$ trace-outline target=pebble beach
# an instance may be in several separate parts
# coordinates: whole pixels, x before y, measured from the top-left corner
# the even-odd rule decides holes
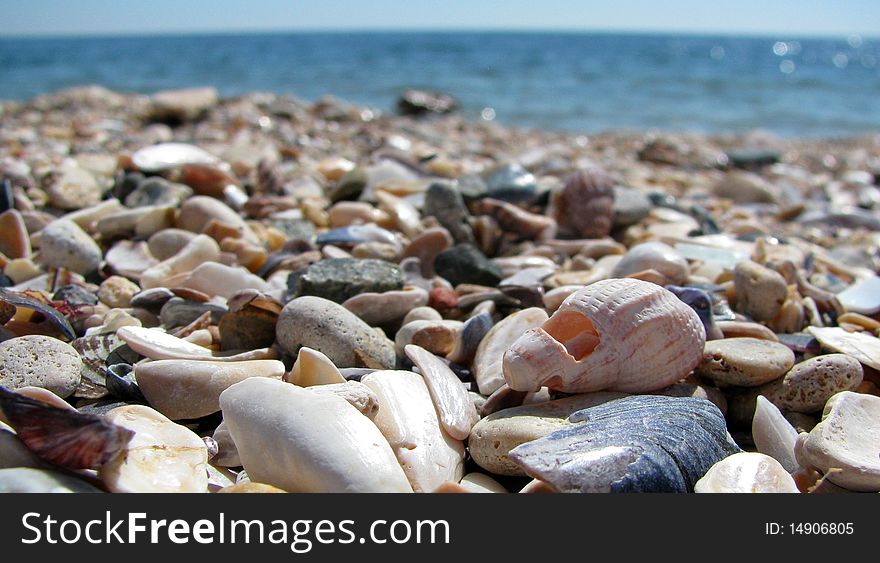
[[[327,96],[311,102],[264,91],[224,98],[212,86],[133,94],[83,85],[0,106],[0,492],[278,493],[282,492],[553,493],[571,492],[836,493],[880,490],[880,135],[785,139],[761,130],[733,134],[615,131],[587,134],[510,127],[460,114],[453,98],[435,92],[407,91],[390,112]]]

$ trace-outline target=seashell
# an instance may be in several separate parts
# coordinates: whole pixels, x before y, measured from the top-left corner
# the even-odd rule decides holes
[[[379,398],[380,409],[374,421],[387,440],[415,492],[431,492],[444,481],[458,482],[463,475],[464,449],[462,442],[452,438],[442,430],[427,387],[422,377],[409,371],[387,370],[370,373],[361,381],[373,390]]]
[[[801,468],[795,457],[794,450],[798,434],[794,427],[788,422],[777,407],[764,397],[759,395],[752,423],[752,435],[757,451],[770,456],[775,459],[791,474]]]
[[[622,398],[576,412],[569,417],[569,422],[578,422],[539,439],[516,447],[509,454],[510,459],[522,467],[529,476],[545,481],[560,492],[690,492],[700,478],[718,461],[741,451],[728,434],[723,416],[713,404],[703,399],[643,395]]]
[[[220,248],[214,240],[206,235],[198,235],[175,255],[143,271],[140,281],[141,289],[149,289],[162,286],[177,274],[188,273],[204,262],[218,261],[220,257]]]
[[[560,227],[581,237],[593,239],[607,236],[611,230],[614,213],[614,183],[604,170],[597,168],[589,168],[576,171],[566,178],[563,190],[552,195],[550,216],[554,216]]]
[[[876,370],[880,370],[880,339],[860,332],[850,333],[839,327],[820,328],[816,327],[807,327],[804,332],[814,336],[822,346],[831,350],[854,357],[862,363]]]
[[[220,400],[224,421],[234,440],[247,475],[255,481],[272,485],[290,492],[411,492],[412,488],[385,438],[374,423],[343,399],[332,394],[316,392],[280,381],[263,378],[252,378],[232,386],[222,393]]]
[[[418,210],[410,203],[406,200],[383,190],[379,190],[374,193],[380,209],[389,214],[393,219],[398,229],[407,237],[411,239],[419,235],[423,229],[420,216]]]
[[[665,288],[675,294],[679,299],[690,307],[696,312],[702,323],[708,340],[720,339],[724,337],[722,331],[715,325],[712,313],[712,300],[710,295],[706,292],[698,288],[667,285]]]
[[[391,245],[399,250],[401,246],[394,234],[387,230],[372,224],[367,224],[363,225],[354,225],[333,229],[319,235],[316,240],[316,244],[320,246],[327,245],[335,245],[352,246],[367,242],[379,242]]]
[[[115,397],[129,402],[140,403],[146,403],[147,401],[140,389],[136,380],[132,365],[123,363],[118,363],[112,365],[107,368],[106,382],[106,389]]]
[[[133,164],[139,169],[145,172],[156,172],[188,164],[199,164],[212,165],[220,162],[218,158],[196,146],[184,143],[168,142],[147,147],[137,150],[131,157]]]
[[[53,463],[72,469],[98,468],[109,462],[123,450],[134,434],[109,422],[98,416],[80,413],[74,410],[59,408],[0,387],[0,408],[22,442],[37,455]]]
[[[425,230],[418,235],[412,238],[410,243],[403,249],[402,256],[403,260],[415,258],[419,260],[419,265],[422,276],[429,278],[434,277],[434,259],[441,253],[452,247],[453,243],[453,239],[448,230],[441,227],[433,227]],[[401,261],[401,269],[404,265]]]
[[[46,469],[19,467],[0,469],[0,493],[102,493],[103,491],[97,488],[85,480],[67,473]]]
[[[151,329],[142,327],[124,326],[117,330],[116,335],[135,351],[153,360],[191,358],[211,359],[212,355],[211,350],[188,342],[157,329]]]
[[[549,320],[521,335],[503,355],[503,377],[513,390],[536,391],[542,387],[568,392],[585,392],[606,389],[630,392],[645,392],[663,388],[686,376],[700,363],[705,339],[705,331],[696,313],[667,290],[655,284],[631,279],[611,279],[594,283],[570,295]]]
[[[20,307],[36,311],[46,317],[51,324],[64,336],[69,340],[74,340],[76,337],[76,333],[66,318],[48,303],[31,295],[27,291],[19,292],[6,288],[0,288],[0,301],[16,307]],[[37,294],[43,299],[41,294]]]
[[[777,460],[765,454],[754,452],[740,452],[725,458],[713,465],[709,470],[694,486],[694,492],[699,493],[799,493],[795,480]]]
[[[79,353],[83,363],[81,382],[75,393],[76,398],[101,398],[107,394],[106,382],[107,372],[107,359],[112,351],[124,343],[115,334],[109,333],[82,337],[70,342],[71,346]]]
[[[405,353],[417,366],[424,379],[443,428],[454,439],[465,440],[479,417],[462,384],[452,371],[440,358],[418,346],[410,344],[405,347]]]
[[[485,474],[473,472],[475,473],[469,473],[462,478],[460,484],[467,492],[476,493],[508,493],[507,489],[491,477]]]
[[[181,286],[203,292],[211,296],[220,296],[227,299],[242,289],[255,289],[263,292],[271,290],[269,285],[261,278],[251,273],[246,269],[241,267],[233,267],[211,261],[203,263],[192,270],[188,277],[181,282]]]
[[[512,390],[508,385],[504,384],[488,397],[480,409],[480,416],[485,417],[498,411],[515,407],[522,405],[529,392],[519,391]]]
[[[542,300],[545,308],[548,312],[550,314],[554,313],[561,305],[567,297],[584,287],[583,285],[566,285],[557,287],[545,293]]]
[[[477,212],[491,216],[503,231],[515,234],[518,239],[543,240],[553,238],[557,232],[557,223],[553,218],[528,212],[514,204],[490,198],[484,198],[477,205]]]
[[[370,419],[374,419],[380,408],[377,396],[369,387],[358,381],[346,381],[343,383],[334,383],[312,386],[308,390],[318,393],[327,393],[336,395],[344,399],[358,410],[362,414]]]
[[[284,381],[303,387],[308,387],[339,383],[345,383],[345,379],[330,359],[320,351],[303,346],[299,349],[296,360],[290,372],[283,377]]]
[[[507,317],[495,325],[482,340],[477,349],[472,366],[472,370],[481,394],[489,396],[505,383],[505,377],[503,373],[503,358],[506,352],[525,332],[546,322],[549,318],[542,308],[528,308],[515,313]]]

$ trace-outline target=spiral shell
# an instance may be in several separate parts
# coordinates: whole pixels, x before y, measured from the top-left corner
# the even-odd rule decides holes
[[[685,377],[700,361],[705,341],[705,331],[697,314],[667,290],[655,284],[629,278],[602,280],[571,294],[547,322],[521,335],[503,356],[503,376],[512,389],[523,391],[537,391],[541,386],[572,393],[605,390],[644,392],[660,389]]]
[[[554,210],[552,214],[561,228],[569,231],[576,236],[587,238],[600,238],[609,235],[612,226],[614,210],[614,182],[606,172],[599,168],[589,168],[576,171],[566,179],[564,189],[555,195],[553,201]]]

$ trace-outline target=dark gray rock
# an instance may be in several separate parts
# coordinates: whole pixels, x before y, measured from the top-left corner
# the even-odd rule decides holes
[[[420,90],[416,89],[410,89],[405,91],[397,101],[398,112],[403,115],[420,116],[428,114],[444,114],[452,112],[457,108],[457,104],[454,98],[447,94],[441,92]]]
[[[321,245],[329,244],[333,245],[352,246],[367,242],[378,242],[397,246],[400,244],[394,234],[387,230],[372,224],[354,225],[332,229],[318,236],[316,240],[316,244]]]
[[[276,219],[271,221],[271,225],[286,235],[288,240],[301,240],[311,242],[315,240],[316,233],[314,224],[310,221],[303,219]]]
[[[170,182],[161,177],[153,176],[142,180],[133,191],[126,196],[124,202],[127,207],[164,206],[177,207],[185,200],[193,195],[193,190],[188,186],[182,184]]]
[[[288,278],[288,289],[292,298],[309,295],[321,297],[340,304],[349,298],[362,293],[373,292],[378,293],[401,289],[405,281],[399,266],[381,260],[349,258],[337,258],[320,261],[307,267],[303,271],[295,272]]]
[[[699,398],[642,395],[626,397],[576,412],[567,420],[583,424],[574,424],[534,441],[525,443],[511,450],[509,457],[531,476],[545,481],[561,492],[690,492],[697,481],[719,460],[742,451],[727,433],[724,417],[714,404]]]
[[[163,305],[159,315],[162,325],[168,328],[183,326],[190,324],[205,312],[211,312],[211,324],[219,324],[222,317],[228,310],[224,307],[217,304],[187,300],[179,297],[175,297],[170,299]]]
[[[533,201],[538,195],[539,190],[536,177],[517,162],[500,166],[493,170],[486,179],[487,195],[493,198],[514,203]]]
[[[58,289],[53,296],[53,301],[63,301],[68,305],[74,307],[88,305],[95,305],[99,302],[96,295],[86,290],[80,286],[74,285],[66,285]]]
[[[751,170],[758,170],[762,168],[776,163],[780,161],[781,155],[779,151],[770,149],[736,149],[725,152],[730,165],[736,168]]]
[[[442,182],[435,182],[430,185],[425,195],[425,200],[423,206],[423,216],[434,216],[443,227],[447,229],[456,243],[474,243],[474,233],[469,221],[470,215],[460,192],[455,186]]]
[[[495,287],[502,280],[502,272],[500,267],[490,262],[488,258],[474,246],[469,244],[460,244],[437,255],[434,264],[436,273],[451,283],[453,286],[466,283]]]
[[[356,200],[364,190],[368,182],[368,177],[364,168],[354,168],[342,176],[335,185],[328,189],[327,194],[331,201],[334,203],[345,200]]]

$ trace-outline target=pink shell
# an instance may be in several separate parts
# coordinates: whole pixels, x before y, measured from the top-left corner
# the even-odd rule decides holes
[[[522,391],[535,391],[543,386],[566,392],[586,392],[602,390],[633,392],[647,392],[663,388],[687,376],[700,362],[705,341],[705,330],[697,314],[668,290],[655,284],[634,279],[610,279],[594,283],[570,295],[548,321],[539,327],[527,331],[508,349],[503,358],[504,378],[512,389]]]

